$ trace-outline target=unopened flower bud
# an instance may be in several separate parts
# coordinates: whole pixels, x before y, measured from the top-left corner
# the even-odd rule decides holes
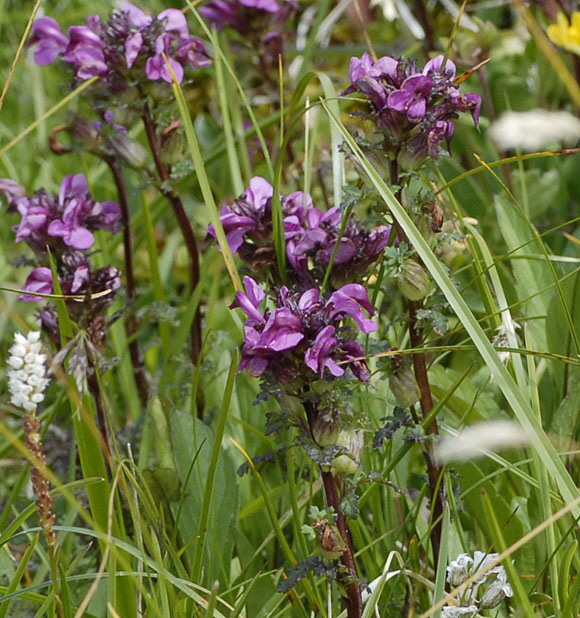
[[[417,301],[421,300],[427,296],[431,289],[431,282],[428,274],[424,268],[416,260],[410,259],[405,261],[399,273],[397,280],[397,285],[402,294],[408,299],[412,301]]]
[[[413,371],[410,366],[401,366],[389,376],[389,385],[398,406],[403,408],[407,408],[412,406],[420,400],[420,390],[415,378]]]
[[[143,147],[141,143],[122,133],[118,133],[110,137],[109,144],[115,153],[120,156],[134,169],[140,169],[144,167],[149,159],[149,155],[146,149]]]
[[[358,429],[352,430],[343,430],[339,432],[336,442],[337,445],[346,448],[346,452],[335,457],[331,463],[332,467],[339,473],[344,475],[356,473],[359,467],[360,457],[364,444],[364,439],[362,430]]]
[[[171,130],[168,134],[163,136],[161,144],[161,160],[167,165],[171,166],[180,162],[183,157],[183,147],[184,143],[183,136],[179,130]]]
[[[340,431],[337,416],[326,413],[317,415],[312,424],[312,436],[319,446],[323,447],[336,444]]]
[[[68,127],[66,127],[74,136],[76,138],[84,143],[90,151],[97,148],[98,145],[99,135],[98,129],[95,127],[95,123],[85,118],[78,116],[76,116]]]
[[[407,171],[411,171],[419,169],[423,164],[427,158],[428,154],[428,150],[426,146],[426,141],[424,137],[420,135],[418,138],[404,142],[397,156],[397,162],[400,168]]]
[[[314,440],[322,447],[331,446],[340,446],[345,448],[345,451],[332,460],[331,465],[336,471],[342,474],[353,474],[358,470],[360,458],[364,444],[364,439],[363,432],[359,429],[339,429],[338,418],[327,414],[321,414],[313,421],[312,432]]]

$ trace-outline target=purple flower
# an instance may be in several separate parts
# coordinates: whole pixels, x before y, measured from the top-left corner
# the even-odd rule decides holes
[[[360,59],[355,57],[351,58],[349,69],[349,78],[353,85],[356,81],[370,79],[379,80],[385,77],[392,79],[396,79],[398,64],[397,60],[389,56],[383,57],[376,61],[373,61],[370,55],[365,52]]]
[[[336,333],[336,328],[332,326],[326,326],[317,335],[312,345],[305,353],[305,363],[313,371],[321,376],[324,374],[324,370],[327,368],[333,376],[338,377],[344,375],[344,369],[331,357],[338,344],[338,340],[332,336]]]
[[[114,202],[109,201],[102,204],[92,199],[89,195],[87,181],[83,174],[67,176],[63,181],[60,188],[59,197],[60,217],[52,221],[48,227],[48,235],[63,238],[65,244],[75,249],[84,250],[90,248],[94,243],[94,236],[88,228],[115,230],[121,216],[119,206]]]
[[[447,59],[445,65],[445,69],[442,71],[444,56],[442,55],[438,55],[426,63],[422,73],[427,76],[430,72],[437,73],[443,73],[447,77],[452,80],[455,78],[456,72],[456,66],[451,60]]]
[[[156,40],[155,47],[155,55],[147,59],[145,72],[148,78],[152,80],[157,80],[162,79],[170,84],[172,80],[171,74],[167,65],[169,63],[174,74],[177,82],[181,83],[184,73],[183,66],[176,60],[169,56],[169,47],[171,43],[170,37],[160,37]]]
[[[32,36],[29,43],[30,46],[37,45],[34,55],[35,62],[43,66],[51,64],[60,55],[64,52],[68,44],[68,39],[61,31],[59,24],[53,19],[49,17],[42,17],[35,21],[32,27]]]
[[[72,280],[70,283],[70,292],[74,294],[78,293],[87,283],[89,280],[89,264],[83,264],[76,268],[73,274]]]
[[[177,59],[181,64],[190,66],[195,69],[210,66],[211,62],[204,45],[200,39],[194,37],[190,38],[187,38],[177,45],[175,51]]]
[[[261,229],[264,219],[271,219],[271,213],[268,218],[267,210],[271,208],[271,200],[273,193],[273,186],[261,177],[253,177],[246,192],[229,207],[224,205],[221,211],[220,218],[231,252],[237,252],[244,242],[244,237],[249,233],[254,232],[252,240],[257,241],[263,233]],[[216,237],[214,226],[210,225],[207,232],[214,237]],[[269,228],[265,234],[269,237]]]
[[[345,286],[330,296],[328,300],[323,299],[318,288],[310,288],[301,294],[282,286],[278,292],[276,309],[262,313],[259,307],[266,295],[258,284],[249,277],[244,277],[246,293],[238,292],[232,307],[240,307],[248,316],[244,329],[244,342],[240,367],[256,377],[267,373],[279,381],[309,382],[323,376],[326,368],[333,377],[343,376],[345,369],[340,363],[351,366],[357,377],[364,380],[369,379],[365,363],[359,359],[365,355],[361,347],[349,338],[345,338],[347,332],[352,333],[352,329],[338,329],[345,317],[352,317],[363,332],[368,333],[376,330],[376,324],[365,316],[362,309],[374,314],[365,289],[356,283]],[[304,364],[313,372],[305,372],[300,369]]]
[[[366,289],[361,284],[348,284],[332,294],[327,304],[332,307],[330,314],[331,319],[340,319],[346,315],[352,317],[358,324],[362,332],[366,333],[370,333],[377,330],[377,324],[371,319],[366,318],[361,310],[362,306],[370,315],[374,315],[374,310],[369,301]]]
[[[381,226],[368,232],[351,218],[342,230],[342,215],[338,207],[334,207],[325,212],[315,208],[311,195],[298,191],[286,196],[280,196],[288,262],[292,268],[287,274],[293,281],[297,281],[305,289],[311,287],[316,280],[323,276],[334,253],[333,269],[331,275],[333,284],[339,286],[365,273],[381,254],[388,241],[391,227]],[[272,185],[260,177],[253,177],[247,191],[230,205],[223,205],[220,217],[231,251],[239,253],[242,258],[249,263],[254,271],[274,266],[275,254],[272,232]],[[215,229],[210,225],[207,232],[215,237]]]
[[[276,0],[214,0],[199,9],[200,15],[219,29],[229,26],[234,28],[243,34],[256,25],[251,23],[261,19],[269,15],[275,14],[281,10]]]
[[[23,289],[26,293],[19,296],[19,300],[28,301],[37,301],[42,300],[42,297],[36,296],[33,293],[49,294],[53,294],[53,279],[51,270],[47,267],[37,267],[29,274],[23,287]]]
[[[478,94],[462,95],[454,82],[456,68],[453,62],[441,56],[432,59],[420,70],[415,61],[385,57],[373,62],[368,53],[359,58],[351,58],[349,74],[350,86],[343,93],[358,92],[366,97],[370,104],[371,116],[384,136],[383,143],[388,155],[399,163],[400,167],[407,170],[419,168],[428,156],[438,158],[444,142],[448,146],[453,133],[453,123],[462,112],[470,111],[477,126],[481,101]]]
[[[36,195],[31,198],[22,198],[12,201],[21,217],[19,225],[14,228],[16,232],[16,242],[27,241],[34,249],[41,245],[47,233],[48,225],[56,214],[57,206],[53,198],[44,190],[40,190]]]
[[[64,61],[72,65],[76,79],[85,80],[99,75],[107,81],[112,95],[126,89],[133,82],[143,76],[150,80],[171,82],[171,75],[167,65],[168,61],[179,83],[183,78],[185,65],[197,68],[209,65],[210,61],[204,46],[200,40],[189,36],[187,22],[182,12],[175,9],[168,9],[155,16],[148,15],[130,3],[124,3],[119,10],[114,10],[108,21],[104,23],[95,15],[89,17],[84,26],[72,26],[68,31],[68,38],[61,34],[59,25],[52,18],[43,18],[34,23],[31,45],[38,45],[34,58],[40,64],[50,64],[61,54]]]
[[[0,178],[0,193],[3,193],[8,199],[9,203],[13,202],[19,198],[25,197],[26,191],[24,187],[15,181],[5,178]]]
[[[17,242],[25,241],[38,255],[45,255],[47,245],[60,254],[64,251],[55,244],[54,239],[62,238],[65,245],[73,250],[83,250],[91,247],[94,242],[92,230],[103,229],[113,232],[118,231],[122,213],[117,203],[112,201],[98,202],[90,197],[86,179],[83,174],[67,176],[61,184],[58,199],[42,189],[29,197],[22,196],[22,191],[16,186],[7,184],[4,180],[4,193],[12,197],[10,207],[20,214],[20,222],[15,228]]]
[[[242,291],[236,292],[235,299],[230,308],[240,307],[248,316],[246,324],[252,325],[265,323],[264,317],[258,308],[265,297],[265,292],[252,278],[245,276],[243,281],[246,291],[245,295]]]
[[[433,84],[432,80],[428,77],[421,75],[415,75],[406,79],[399,90],[396,90],[390,93],[387,100],[387,106],[392,110],[406,114],[409,120],[413,122],[422,120],[426,115],[428,97],[431,92]]]
[[[75,70],[75,74],[78,79],[85,80],[95,76],[102,76],[107,74],[110,69],[105,60],[104,50],[105,44],[99,35],[87,26],[74,26],[68,29],[69,42],[63,56],[64,61],[72,64]]]
[[[349,78],[352,85],[342,94],[346,94],[357,91],[367,96],[377,109],[381,109],[387,105],[388,90],[384,89],[383,80],[395,80],[397,76],[398,61],[391,57],[384,57],[374,62],[368,53],[364,53],[360,59],[355,57],[351,58],[349,70]]]

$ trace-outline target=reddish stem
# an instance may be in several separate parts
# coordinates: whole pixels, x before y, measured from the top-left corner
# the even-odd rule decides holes
[[[440,480],[441,474],[441,468],[436,464],[429,451],[425,449],[424,453],[427,469],[432,510],[432,526],[430,535],[433,552],[434,565],[438,563],[440,550],[443,518],[444,487]],[[411,354],[415,377],[420,391],[420,403],[423,419],[428,417],[434,406],[428,378],[426,356],[424,352]],[[424,349],[424,335],[423,330],[418,324],[417,314],[423,306],[422,301],[408,301],[409,323],[409,335],[412,349]],[[390,168],[390,179],[392,184],[398,186],[399,180],[399,173],[397,161],[391,161]],[[398,240],[410,246],[409,240],[405,232],[398,222],[394,220]],[[433,418],[425,429],[429,435],[439,435],[437,419]],[[402,204],[402,191],[400,188],[395,195],[398,201]]]
[[[173,210],[184,238],[185,243],[190,259],[190,285],[191,291],[195,290],[200,281],[199,252],[194,232],[179,196],[172,191],[160,189],[168,200]],[[170,180],[169,169],[161,159],[155,126],[148,108],[145,107],[142,117],[147,137],[159,178],[162,184]],[[198,306],[192,324],[192,341],[191,358],[194,365],[198,364],[201,351],[201,314]]]
[[[135,315],[136,287],[134,274],[130,214],[125,183],[121,171],[115,161],[111,159],[106,159],[113,176],[116,185],[123,221],[123,238],[125,269],[125,275],[127,287],[127,296],[129,307],[129,312],[126,318],[125,323],[130,355],[140,401],[143,407],[147,405],[149,394],[143,363],[143,359],[139,347],[137,337],[137,325]]]
[[[347,596],[346,601],[348,618],[360,618],[362,615],[362,600],[357,568],[355,560],[352,539],[348,526],[346,517],[340,508],[340,504],[336,488],[336,481],[331,471],[321,471],[323,485],[328,506],[332,507],[336,515],[336,525],[346,545],[346,549],[341,556],[341,562],[350,572],[354,580],[346,585]]]
[[[361,618],[362,614],[362,601],[358,573],[354,553],[352,539],[345,514],[341,511],[336,484],[336,480],[331,471],[325,471],[321,469],[321,476],[327,505],[333,509],[336,516],[336,525],[345,543],[346,547],[340,559],[342,564],[349,572],[354,580],[346,585],[347,596],[346,601],[346,606],[348,618]],[[312,434],[312,425],[318,413],[315,405],[311,402],[305,401],[304,406],[307,414],[307,418],[310,431]]]

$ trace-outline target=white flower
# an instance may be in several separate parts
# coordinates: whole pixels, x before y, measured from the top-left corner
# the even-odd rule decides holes
[[[442,608],[441,615],[442,618],[474,618],[478,612],[478,608],[474,605],[466,607],[449,606]]]
[[[16,406],[22,408],[28,412],[34,412],[39,404],[44,398],[43,392],[50,381],[46,378],[46,356],[41,353],[40,331],[30,331],[27,336],[15,332],[15,344],[9,349],[10,356],[7,362],[11,369],[7,372],[9,380],[8,386],[11,397],[11,402]]]
[[[513,448],[526,445],[529,441],[529,435],[523,427],[514,421],[506,420],[496,420],[477,423],[464,429],[457,435],[443,439],[433,447],[433,454],[438,463],[446,463],[450,461],[463,461],[475,459],[486,455],[491,451],[496,451],[507,448]]]
[[[549,111],[541,109],[536,109],[531,111],[521,112],[506,112],[490,127],[490,136],[500,150],[520,149],[523,151],[532,152],[542,149],[552,144],[573,143],[580,138],[580,120],[568,112],[560,111]]]
[[[484,593],[481,600],[481,609],[491,609],[496,607],[507,597],[513,597],[513,590],[511,586],[507,581],[507,576],[502,567],[502,572],[499,573],[496,580],[492,583],[489,586]]]
[[[493,346],[500,348],[505,348],[510,347],[510,335],[515,339],[515,331],[521,328],[519,324],[517,323],[509,316],[505,316],[502,325],[497,328],[497,334],[491,342]],[[497,352],[498,356],[503,364],[506,366],[512,356],[510,352],[498,350]]]
[[[473,563],[473,559],[467,554],[463,553],[458,556],[454,561],[450,562],[447,568],[447,581],[453,586],[459,586],[468,578],[470,571],[470,567]]]

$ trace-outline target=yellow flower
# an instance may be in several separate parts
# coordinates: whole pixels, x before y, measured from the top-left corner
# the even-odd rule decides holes
[[[557,17],[557,23],[547,27],[547,33],[552,42],[580,56],[580,12],[574,12],[571,17],[571,25],[566,15],[562,12],[558,12]]]

